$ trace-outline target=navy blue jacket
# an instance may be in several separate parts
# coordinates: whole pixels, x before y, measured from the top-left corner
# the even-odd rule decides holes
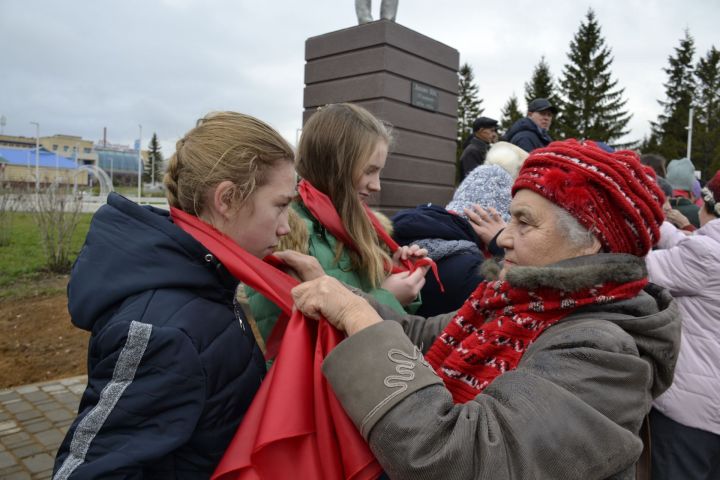
[[[410,245],[416,242],[425,247],[423,241],[428,239],[450,241],[466,240],[473,243],[478,247],[473,250],[463,249],[459,252],[449,251],[441,256],[430,254],[437,265],[440,279],[446,292],[441,292],[437,282],[432,274],[426,275],[426,283],[421,291],[422,305],[416,314],[425,317],[453,311],[459,308],[484,278],[480,270],[485,258],[482,252],[482,243],[475,233],[467,220],[461,216],[450,213],[442,207],[435,205],[422,205],[415,208],[398,212],[392,219],[394,232],[393,237],[401,245]]]
[[[69,308],[74,325],[91,332],[88,356],[88,384],[81,401],[79,413],[60,448],[55,463],[55,479],[124,478],[208,478],[214,470],[264,377],[265,363],[251,331],[233,299],[237,282],[202,245],[172,223],[167,211],[141,206],[113,193],[94,216],[85,243],[73,267],[68,288]]]
[[[544,147],[551,143],[552,139],[547,132],[539,127],[528,117],[524,117],[513,124],[503,137],[504,140],[514,144],[524,149],[525,151],[530,152],[535,149]]]

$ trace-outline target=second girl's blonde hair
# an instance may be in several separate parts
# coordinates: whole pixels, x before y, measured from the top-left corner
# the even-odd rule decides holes
[[[362,174],[362,169],[376,147],[379,140],[391,145],[390,129],[363,107],[347,103],[326,105],[311,116],[305,125],[299,143],[296,167],[299,175],[319,190],[329,196],[346,230],[355,242],[357,253],[348,249],[353,265],[366,275],[373,287],[377,287],[386,277],[385,268],[390,259],[388,254],[380,247],[376,233],[355,190],[355,184]],[[337,262],[343,251],[340,245],[334,256]]]
[[[210,113],[197,122],[197,126],[188,132],[176,143],[176,151],[169,160],[164,180],[169,205],[197,216],[205,210],[206,194],[211,188],[226,180],[233,182],[235,187],[232,191],[231,205],[238,205],[247,200],[256,188],[265,184],[270,170],[280,161],[292,162],[294,157],[293,149],[281,135],[267,124],[253,117],[239,113],[226,111]]]

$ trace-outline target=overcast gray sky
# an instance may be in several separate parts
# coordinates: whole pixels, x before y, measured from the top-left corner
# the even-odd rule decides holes
[[[71,134],[97,141],[107,126],[109,142],[131,144],[138,135],[138,125],[143,124],[143,146],[156,131],[167,157],[174,149],[174,143],[201,116],[211,110],[235,110],[257,116],[273,125],[293,144],[301,122],[305,39],[355,25],[354,0],[276,1],[218,0],[0,0],[0,115],[7,117],[6,134],[34,136],[35,128],[28,122],[39,121],[42,135]],[[554,77],[559,76],[572,38],[589,7],[594,8],[607,44],[614,51],[613,75],[624,89],[629,111],[633,112],[628,139],[639,139],[649,133],[649,123],[661,112],[656,100],[663,97],[664,67],[687,27],[695,39],[696,59],[714,45],[720,49],[720,0],[633,0],[573,1],[567,0],[465,1],[400,0],[397,23],[458,49],[461,61],[474,67],[486,115],[499,118],[502,106],[514,91],[522,100],[524,87],[541,56],[545,55]],[[373,14],[377,19],[380,1],[374,1]]]

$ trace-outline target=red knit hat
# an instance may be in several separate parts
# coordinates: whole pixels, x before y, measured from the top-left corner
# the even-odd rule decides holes
[[[529,189],[566,210],[597,237],[607,252],[632,254],[643,257],[659,239],[659,228],[664,219],[662,208],[663,194],[653,178],[644,171],[637,154],[628,150],[609,153],[590,141],[581,142],[572,139],[560,142],[554,142],[545,148],[533,150],[524,163],[512,189],[513,196],[518,190]]]
[[[720,216],[720,171],[718,171],[710,181],[708,181],[702,191],[703,198],[706,204],[709,204],[710,208],[714,210],[716,216]],[[710,193],[710,197],[706,195]]]

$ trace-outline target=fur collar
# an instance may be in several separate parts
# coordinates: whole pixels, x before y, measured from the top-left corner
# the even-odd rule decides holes
[[[528,289],[547,287],[570,292],[608,282],[624,283],[647,277],[647,271],[644,259],[633,255],[601,253],[564,260],[555,264],[541,267],[525,267],[517,266],[509,270],[506,279],[512,286]],[[488,280],[496,279],[500,269],[498,263],[488,259],[483,265],[483,273]]]

